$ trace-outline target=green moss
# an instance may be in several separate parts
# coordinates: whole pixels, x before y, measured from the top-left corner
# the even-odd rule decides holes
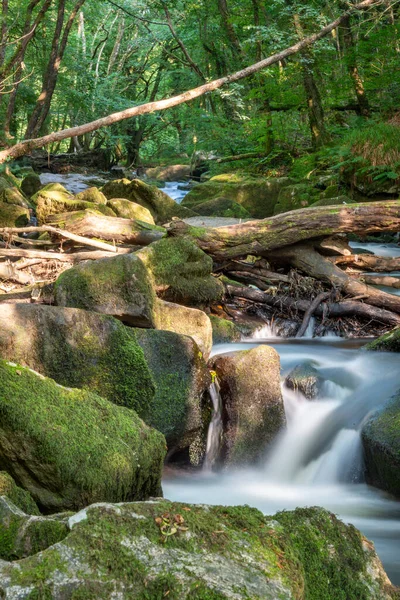
[[[219,281],[212,276],[213,263],[212,258],[206,255],[191,239],[183,238],[165,238],[152,244],[138,254],[152,275],[156,287],[168,287],[167,292],[162,296],[166,299],[196,306],[207,304],[219,301],[223,294],[223,288]]]
[[[65,195],[58,192],[39,192],[36,199],[36,213],[38,218],[39,224],[44,224],[49,216],[67,212],[74,212],[89,209],[95,210],[101,214],[108,216],[115,216],[114,211],[109,207],[102,204],[96,204],[91,202],[80,200]]]
[[[23,227],[27,225],[29,220],[29,213],[28,209],[14,204],[9,204],[4,202],[0,202],[0,227]]]
[[[107,500],[114,501],[143,498],[158,492],[165,443],[162,435],[144,425],[135,412],[115,405],[90,392],[62,388],[50,379],[41,378],[29,370],[0,361],[0,437],[5,440],[11,437],[14,447],[20,448],[20,460],[25,461],[25,471],[19,467],[17,481],[22,480],[41,506],[61,508],[79,508],[90,502]],[[6,448],[2,442],[0,453],[1,462],[7,461]],[[31,487],[31,469],[34,474],[35,483]]]
[[[315,190],[310,183],[298,183],[300,184],[291,185],[281,189],[274,211],[274,215],[281,213],[287,212],[292,210],[304,208],[312,204],[319,198],[319,194],[318,190]]]
[[[39,515],[40,513],[36,504],[29,493],[16,485],[12,477],[6,471],[0,471],[0,496],[6,496],[20,509],[27,514],[32,515]]]
[[[241,340],[242,336],[241,332],[235,324],[231,321],[212,315],[210,315],[213,333],[213,344],[236,342]]]
[[[393,330],[381,336],[375,340],[369,343],[364,346],[364,350],[374,351],[391,352],[400,352],[400,327],[398,327]]]
[[[251,216],[249,212],[241,205],[226,198],[216,198],[196,205],[196,212],[202,216],[216,216],[228,218],[234,218],[249,219]]]

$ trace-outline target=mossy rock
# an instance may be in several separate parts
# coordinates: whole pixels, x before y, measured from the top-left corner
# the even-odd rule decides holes
[[[194,212],[177,203],[161,190],[154,186],[148,185],[142,181],[137,179],[130,181],[127,178],[106,183],[102,190],[107,199],[120,198],[124,198],[132,201],[148,209],[152,215],[157,224],[163,224],[169,221],[174,217],[185,218],[197,215]]]
[[[144,424],[134,411],[111,403],[88,391],[64,388],[54,382],[24,367],[0,360],[0,461],[17,483],[30,492],[40,508],[46,511],[56,511],[82,508],[89,503],[105,501],[118,502],[146,498],[159,495],[161,472],[165,450],[165,440],[162,434]]]
[[[172,182],[177,181],[186,180],[190,177],[191,171],[190,165],[174,165],[160,166],[146,169],[145,174],[147,179],[165,182]]]
[[[196,205],[196,212],[201,216],[216,216],[230,218],[228,217],[247,219],[251,218],[250,213],[241,205],[227,198],[221,198],[216,198]]]
[[[309,400],[315,400],[320,394],[322,385],[324,381],[320,376],[318,372],[310,361],[297,366],[286,376],[285,383],[288,388],[295,391],[299,391]]]
[[[203,506],[174,503],[159,499],[150,502],[92,505],[69,518],[70,533],[60,542],[38,554],[21,561],[0,563],[0,592],[10,600],[39,598],[53,600],[110,600],[117,597],[124,600],[248,600],[391,600],[398,593],[389,581],[372,545],[353,526],[344,524],[332,514],[320,508],[299,509],[269,517],[250,507]]]
[[[154,310],[155,294],[152,285],[152,281],[144,264],[136,254],[128,254],[82,263],[62,273],[55,283],[55,301],[58,306],[78,308],[111,315],[131,325],[142,327],[154,327]]]
[[[12,477],[6,471],[0,471],[0,496],[5,496],[23,512],[29,515],[40,515],[39,509],[29,493],[16,485],[16,484]]]
[[[75,200],[77,201],[88,202],[94,204],[104,205],[107,204],[107,199],[103,193],[96,187],[90,187],[75,195]]]
[[[381,336],[375,340],[369,343],[364,346],[364,350],[372,351],[395,352],[400,352],[400,327],[398,327],[393,330]]]
[[[400,498],[400,392],[387,403],[383,407],[373,414],[363,426],[362,433],[367,479],[369,483],[390,493]]]
[[[270,178],[243,176],[236,176],[221,175],[212,178],[210,181],[197,185],[187,194],[182,203],[182,205],[191,209],[197,212],[197,206],[214,199],[224,197],[240,205],[254,218],[265,218],[273,215],[280,190],[293,182],[288,178]]]
[[[212,327],[212,332],[213,344],[237,342],[241,340],[242,334],[239,328],[232,321],[212,315],[210,315],[210,319]]]
[[[341,196],[325,198],[322,198],[312,204],[312,207],[327,206],[346,205],[350,204],[354,204],[354,201],[350,198],[347,196],[343,195]]]
[[[38,193],[41,192],[58,192],[66,194],[70,196],[72,195],[62,184],[55,182],[53,183],[49,183],[45,185],[40,189]]]
[[[25,304],[9,305],[2,304],[0,308],[0,356],[31,368],[45,376],[50,377],[63,386],[86,389],[94,392],[116,404],[133,409],[141,416],[146,414],[154,396],[155,386],[141,348],[132,329],[126,327],[113,317],[79,309]]]
[[[20,206],[26,208],[30,208],[31,205],[25,197],[17,187],[9,187],[0,193],[0,201],[10,204]]]
[[[194,306],[203,306],[219,301],[223,295],[223,286],[220,281],[212,276],[213,264],[212,258],[204,253],[196,244],[189,239],[183,238],[171,238],[167,237],[152,244],[136,253],[142,260],[153,279],[155,288],[163,299]]]
[[[40,516],[30,516],[24,512],[7,497],[0,495],[0,559],[9,561],[24,558],[38,553],[64,539],[69,532],[68,523],[55,519],[47,518]]]
[[[291,211],[307,207],[313,204],[315,200],[318,200],[319,196],[318,190],[314,189],[311,184],[302,183],[290,185],[280,190],[277,202],[274,211],[274,215]]]
[[[42,187],[40,176],[37,174],[32,172],[27,175],[22,181],[21,185],[21,189],[26,196],[30,198],[39,191]]]
[[[264,457],[266,449],[272,444],[278,434],[286,424],[285,414],[280,384],[280,367],[279,354],[272,348],[264,345],[250,350],[238,352],[233,355],[218,356],[210,361],[211,368],[216,371],[219,380],[223,409],[224,430],[220,461],[226,465],[239,465],[252,464]]]
[[[150,211],[146,208],[132,201],[121,198],[114,198],[107,201],[109,207],[114,211],[117,216],[122,218],[137,219],[149,223],[153,225],[155,224],[153,217]]]
[[[13,204],[9,204],[5,202],[0,202],[0,227],[23,227],[27,225],[29,221],[29,209]]]
[[[109,216],[116,216],[112,209],[104,204],[96,204],[77,199],[77,197],[71,198],[62,194],[63,197],[60,197],[60,192],[45,192],[46,195],[39,195],[36,199],[36,213],[39,224],[45,224],[50,216],[66,213],[79,211],[83,211],[87,209],[91,209],[104,215]]]
[[[147,414],[142,416],[146,422],[160,431],[165,435],[170,452],[187,449],[189,463],[198,464],[202,458],[205,451],[208,427],[210,419],[210,410],[202,396],[211,383],[211,378],[199,348],[191,338],[168,331],[141,330],[136,328],[136,337],[143,350],[145,358],[155,381],[156,389],[153,401],[148,407]]]

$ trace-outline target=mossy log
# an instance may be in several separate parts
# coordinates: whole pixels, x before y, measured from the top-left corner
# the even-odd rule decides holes
[[[96,238],[117,243],[133,244],[143,246],[147,245],[160,239],[165,236],[165,231],[162,227],[153,226],[143,221],[114,217],[105,216],[92,210],[88,209],[87,210],[61,214],[50,217],[49,222],[54,225],[70,232],[76,234],[89,238]]]
[[[248,255],[262,255],[276,249],[310,239],[330,236],[337,233],[354,233],[367,234],[383,232],[396,232],[400,230],[400,201],[381,202],[334,206],[323,206],[292,211],[269,218],[257,221],[251,221],[237,225],[206,229],[193,227],[179,220],[172,221],[168,227],[168,235],[177,236],[188,235],[192,236],[201,249],[219,259],[228,259]]]

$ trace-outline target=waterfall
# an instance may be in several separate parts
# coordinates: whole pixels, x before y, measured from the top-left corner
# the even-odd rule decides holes
[[[211,470],[218,457],[221,444],[223,430],[222,417],[222,401],[220,393],[220,386],[217,378],[215,378],[209,389],[210,396],[212,401],[213,409],[212,416],[208,431],[207,439],[206,454],[203,468],[206,470]]]

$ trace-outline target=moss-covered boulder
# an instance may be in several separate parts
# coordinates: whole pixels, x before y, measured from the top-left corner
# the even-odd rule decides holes
[[[210,315],[210,319],[212,327],[212,334],[213,344],[227,343],[240,341],[242,337],[242,333],[235,323],[226,319],[222,318],[212,315]]]
[[[114,403],[133,409],[141,416],[146,414],[154,395],[155,386],[141,348],[136,339],[134,330],[126,327],[113,317],[79,309],[27,304],[7,305],[1,304],[0,309],[0,356],[31,368],[45,376],[50,377],[63,386],[81,388],[95,392]]]
[[[155,307],[155,325],[156,329],[170,331],[192,337],[207,360],[211,352],[212,346],[212,327],[209,317],[203,311],[168,302],[157,300]]]
[[[310,183],[299,183],[297,184],[289,185],[280,190],[279,195],[274,210],[275,215],[293,210],[307,207],[313,204],[317,200],[319,199],[320,193],[317,189],[313,188]]]
[[[8,600],[23,600],[38,598],[57,600],[95,599],[100,600],[155,600],[165,598],[176,600],[390,600],[398,593],[389,581],[371,543],[352,526],[344,524],[332,514],[320,508],[299,509],[269,517],[250,507],[238,507],[191,505],[157,500],[150,502],[92,505],[69,518],[70,533],[61,541],[43,552],[22,561],[0,563],[0,593]]]
[[[18,508],[8,497],[0,496],[0,559],[9,561],[19,559],[33,555],[64,539],[70,531],[65,521],[37,516],[30,516]]]
[[[219,280],[212,276],[213,264],[212,258],[204,253],[197,245],[187,238],[165,238],[152,244],[136,253],[143,262],[151,275],[156,291],[163,299],[194,306],[203,306],[221,300],[224,290],[223,286]]]
[[[128,254],[82,263],[62,273],[55,283],[55,301],[58,306],[80,308],[105,314],[109,314],[131,325],[142,327],[154,327],[154,309],[155,295],[151,279],[145,266],[137,254]]]
[[[312,204],[312,207],[327,206],[344,205],[356,203],[350,197],[343,195],[335,197],[323,198]]]
[[[0,194],[0,202],[4,202],[13,205],[20,206],[25,208],[29,208],[30,204],[26,198],[22,193],[18,187],[13,187],[9,187],[4,189]]]
[[[154,180],[168,182],[178,181],[185,180],[189,178],[191,173],[191,169],[190,165],[182,165],[178,164],[176,165],[172,165],[162,166],[151,168],[146,169],[145,174],[147,178]]]
[[[87,209],[93,210],[107,216],[116,216],[112,208],[103,204],[96,204],[77,199],[77,197],[69,197],[59,192],[46,192],[42,195],[38,195],[35,201],[36,205],[36,213],[39,224],[45,224],[51,215],[55,215],[79,211],[83,211]]]
[[[241,205],[227,198],[221,198],[223,197],[210,200],[196,205],[196,212],[202,216],[210,216],[227,217],[247,219],[251,218],[251,214]]]
[[[240,465],[257,462],[264,455],[266,449],[274,441],[277,435],[286,424],[285,414],[280,384],[280,367],[279,354],[272,348],[264,345],[247,351],[238,352],[233,355],[226,355],[218,356],[211,361],[211,367],[216,371],[220,385],[220,390],[223,407],[224,434],[220,460],[226,465]]]
[[[398,327],[393,330],[381,336],[375,340],[369,343],[364,346],[364,350],[374,351],[391,352],[400,352],[400,327]]]
[[[88,202],[94,204],[104,205],[107,203],[107,199],[103,193],[96,187],[90,187],[75,195],[75,201]]]
[[[64,388],[54,382],[24,367],[0,360],[0,466],[9,472],[16,482],[31,493],[37,504],[47,512],[80,508],[92,502],[109,501],[116,502],[145,498],[160,494],[160,478],[165,449],[165,440],[162,434],[144,424],[134,411],[111,403],[88,391]]]
[[[243,176],[232,174],[228,174],[213,177],[210,181],[197,185],[187,194],[182,203],[182,205],[197,212],[197,206],[205,202],[218,198],[227,198],[242,206],[253,218],[265,218],[273,215],[280,191],[292,183],[291,179],[285,178],[270,178]]]
[[[42,187],[40,176],[33,172],[26,175],[22,181],[21,185],[21,189],[26,196],[30,198],[39,191]]]
[[[131,219],[138,219],[147,223],[154,225],[155,223],[152,215],[150,211],[146,208],[132,201],[121,198],[113,198],[115,199],[108,200],[107,204],[115,213],[119,217]]]
[[[362,432],[362,438],[365,458],[366,472],[368,482],[377,487],[383,489],[400,498],[400,392],[387,403],[370,417],[364,425]]]
[[[297,366],[286,376],[285,383],[288,388],[295,391],[299,391],[309,400],[314,400],[319,396],[324,379],[320,377],[319,373],[310,361]]]
[[[177,451],[185,451],[185,461],[195,465],[199,464],[205,452],[208,425],[210,420],[210,410],[208,402],[203,396],[211,381],[210,375],[198,346],[191,338],[167,331],[142,330],[136,329],[137,339],[143,350],[145,358],[155,381],[156,389],[153,401],[149,406],[147,414],[142,416],[146,422],[163,433],[167,440],[168,448],[171,454]]]
[[[8,499],[22,511],[30,515],[40,515],[39,509],[30,494],[25,490],[17,486],[12,477],[6,471],[0,471],[0,496],[7,496]]]
[[[28,208],[4,202],[0,202],[0,227],[23,227],[27,225],[29,221],[29,212]]]
[[[194,216],[196,213],[178,204],[170,197],[157,187],[148,185],[142,181],[137,179],[130,181],[126,179],[107,182],[102,190],[107,199],[120,198],[124,198],[132,201],[148,209],[152,215],[157,224],[163,224],[169,221],[174,217],[184,218]]]

